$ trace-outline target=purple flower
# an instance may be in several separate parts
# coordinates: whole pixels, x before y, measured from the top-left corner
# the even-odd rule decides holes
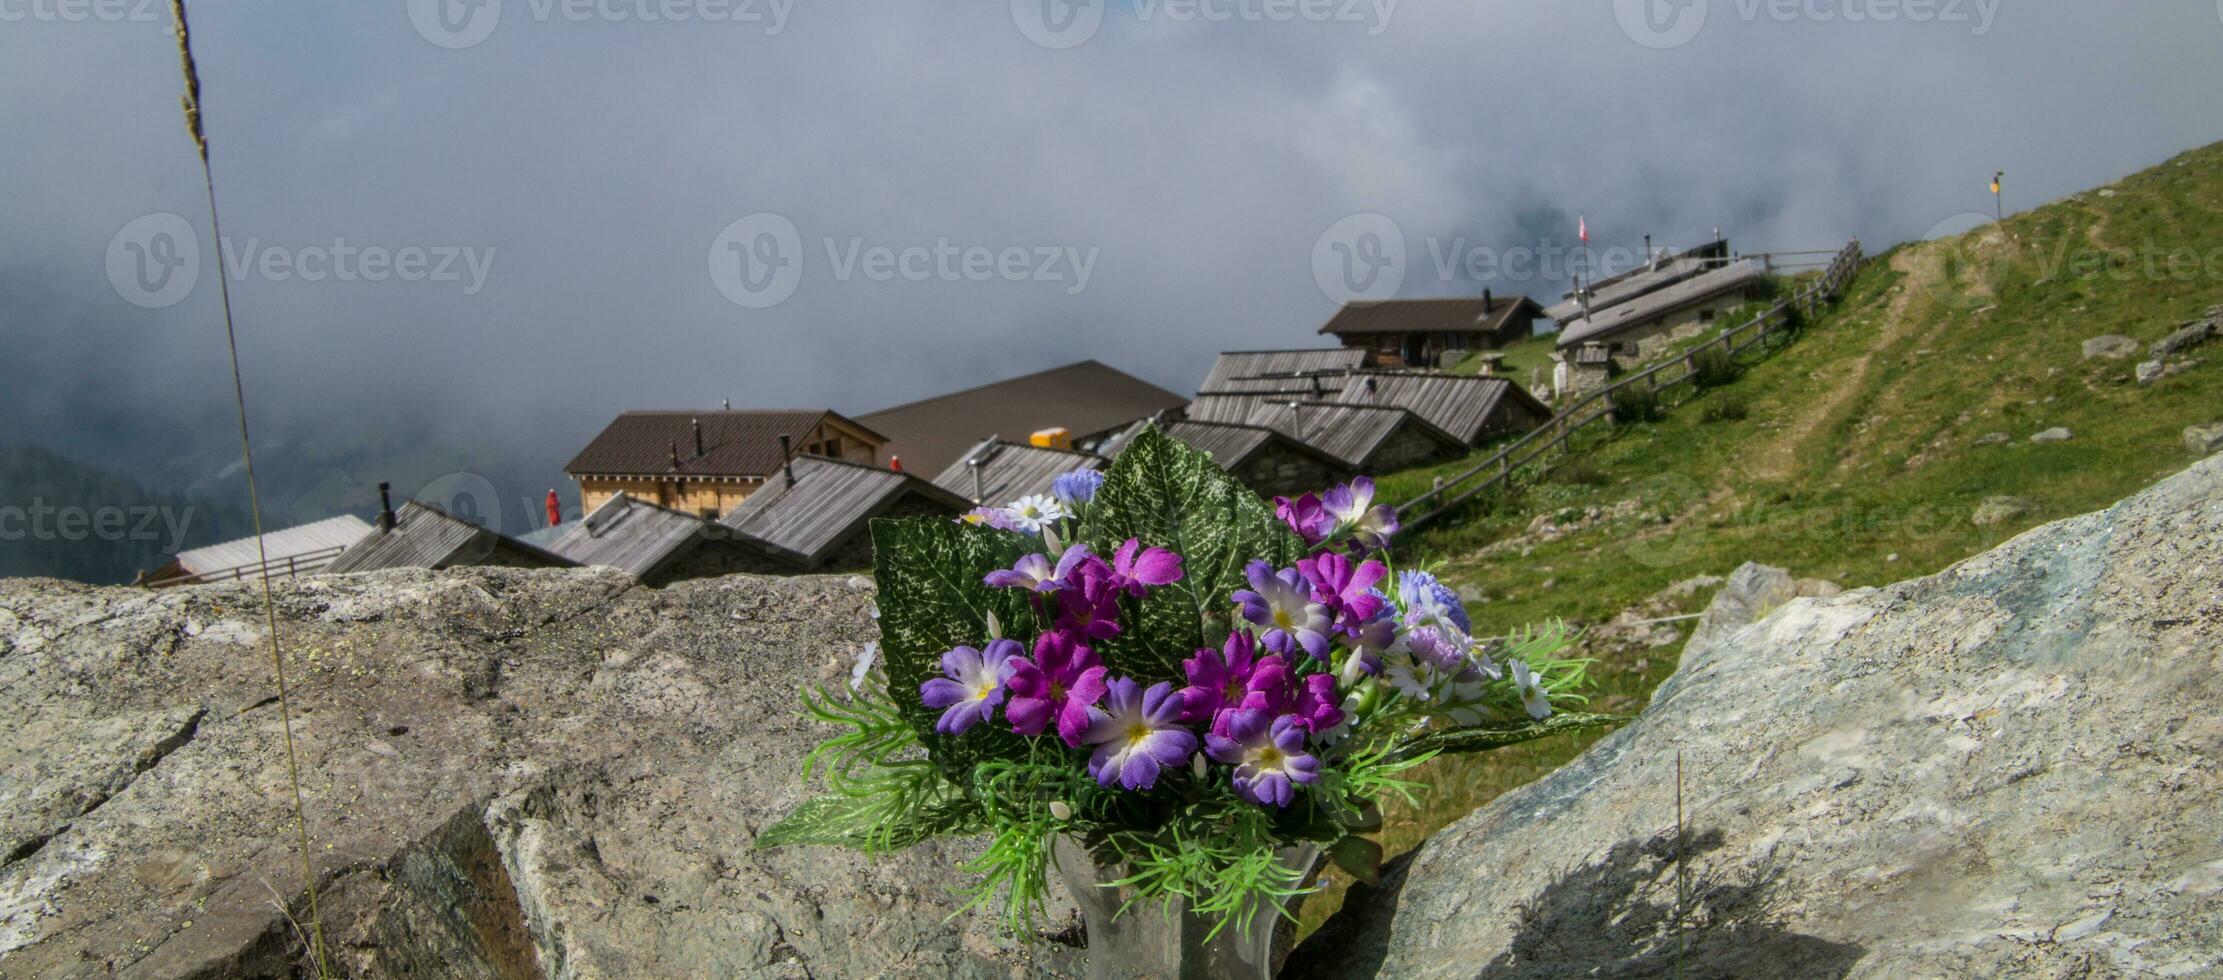
[[[1275,570],[1267,561],[1254,559],[1246,568],[1246,575],[1253,589],[1233,591],[1231,598],[1241,605],[1243,618],[1261,629],[1261,644],[1273,652],[1284,654],[1299,646],[1313,658],[1325,660],[1329,649],[1330,611],[1325,605],[1309,600],[1310,590],[1296,569]]]
[[[1304,676],[1295,694],[1292,717],[1306,730],[1316,732],[1332,728],[1341,722],[1344,716],[1335,687],[1335,676],[1325,673],[1317,673]]]
[[[1296,718],[1285,716],[1276,718],[1263,711],[1241,710],[1232,712],[1225,734],[1211,734],[1206,737],[1207,754],[1216,761],[1237,766],[1232,781],[1240,797],[1262,806],[1286,807],[1294,798],[1294,783],[1312,783],[1318,779],[1319,761],[1304,749],[1306,733]]]
[[[1333,533],[1335,520],[1322,509],[1322,502],[1316,494],[1308,492],[1297,498],[1275,497],[1276,516],[1288,525],[1308,547],[1319,544]]]
[[[1270,717],[1294,716],[1305,729],[1317,731],[1332,727],[1342,721],[1343,715],[1334,687],[1335,676],[1323,673],[1298,676],[1279,655],[1262,658],[1253,670],[1241,702],[1229,705],[1215,717],[1212,732],[1225,735],[1236,709],[1262,711]]]
[[[1375,617],[1382,607],[1382,597],[1371,587],[1387,575],[1387,568],[1379,562],[1370,560],[1354,565],[1350,559],[1340,554],[1329,553],[1298,561],[1297,569],[1312,586],[1312,598],[1322,604],[1351,631]]]
[[[1223,709],[1240,705],[1248,694],[1251,677],[1257,666],[1254,637],[1247,632],[1238,630],[1230,633],[1220,650],[1199,649],[1194,657],[1183,662],[1189,686],[1182,690],[1185,703],[1183,721],[1190,723],[1211,721]]]
[[[1184,576],[1181,556],[1160,547],[1142,548],[1138,539],[1130,538],[1116,550],[1111,568],[1112,582],[1135,596],[1143,595],[1146,587],[1158,587],[1178,581]]]
[[[1091,720],[1089,708],[1106,695],[1105,667],[1099,665],[1095,652],[1064,631],[1050,631],[1037,638],[1032,659],[1017,658],[1006,685],[1011,697],[1004,713],[1017,734],[1039,735],[1055,721],[1056,731],[1069,747],[1078,748]]]
[[[1016,518],[1006,509],[982,506],[973,508],[956,519],[960,523],[983,525],[1001,530],[1024,533]]]
[[[1322,509],[1332,518],[1339,530],[1351,533],[1362,546],[1373,549],[1386,548],[1389,539],[1400,527],[1394,510],[1386,505],[1373,507],[1374,483],[1367,477],[1357,477],[1348,484],[1332,488],[1322,500]]]
[[[1085,567],[1076,574],[1071,587],[1062,589],[1055,593],[1057,628],[1100,640],[1118,636],[1122,631],[1116,617],[1119,611],[1117,603],[1118,591],[1100,576],[1090,574]]]
[[[1018,643],[1009,639],[997,639],[989,644],[985,653],[969,646],[960,646],[945,653],[942,662],[946,677],[928,679],[921,686],[921,697],[926,706],[946,709],[936,724],[936,730],[945,734],[959,734],[990,718],[1005,696],[1005,683],[1014,670],[1013,658],[1023,651]]]
[[[1079,469],[1061,474],[1054,478],[1052,486],[1052,496],[1069,507],[1090,502],[1104,481],[1105,473],[1091,469]]]
[[[1046,555],[1036,553],[1027,555],[1018,560],[1011,569],[1001,569],[990,573],[982,580],[989,586],[999,588],[1021,588],[1038,593],[1052,592],[1069,586],[1072,573],[1087,560],[1094,557],[1084,545],[1074,544],[1065,550],[1053,569]]]
[[[1092,720],[1083,741],[1096,747],[1088,764],[1089,771],[1103,787],[1116,783],[1130,790],[1148,790],[1154,786],[1161,768],[1180,765],[1198,747],[1195,735],[1178,725],[1184,705],[1182,695],[1163,681],[1143,691],[1133,679],[1121,678],[1110,681],[1105,707],[1091,710]]]

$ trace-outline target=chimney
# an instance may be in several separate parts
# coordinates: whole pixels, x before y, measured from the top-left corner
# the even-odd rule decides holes
[[[730,397],[722,400],[722,409],[726,411],[731,411]]]
[[[379,482],[378,487],[380,498],[380,510],[377,520],[378,529],[390,531],[395,528],[398,523],[390,501],[390,482]]]
[[[705,453],[701,426],[699,417],[691,418],[691,426],[694,445],[694,453],[696,458],[702,457]]]
[[[680,468],[680,461],[677,451],[677,443],[674,441],[668,443],[668,451],[671,470],[676,473]]]
[[[1484,293],[1485,313],[1494,307],[1494,294],[1491,288],[1486,287]]]
[[[978,457],[967,460],[972,472],[974,490],[973,497],[973,503],[978,504],[984,503],[984,496],[983,477],[981,471],[981,461]]]
[[[792,468],[792,461],[791,436],[783,433],[779,438],[782,451],[783,462],[782,466],[786,485],[790,487],[794,486],[795,480]]]
[[[1647,267],[1651,267],[1655,265],[1655,254],[1653,250],[1652,237],[1649,233],[1645,235],[1646,254],[1645,263]]]

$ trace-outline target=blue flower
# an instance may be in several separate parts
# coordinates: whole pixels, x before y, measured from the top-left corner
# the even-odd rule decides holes
[[[1053,480],[1052,495],[1068,507],[1091,502],[1106,477],[1101,471],[1090,469],[1080,469],[1061,474]]]

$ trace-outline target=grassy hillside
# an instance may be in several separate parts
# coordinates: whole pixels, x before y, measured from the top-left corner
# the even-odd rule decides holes
[[[1874,259],[1840,303],[1787,346],[1656,423],[1612,429],[1523,489],[1405,538],[1405,557],[1442,562],[1445,576],[1470,594],[1478,633],[1491,634],[1555,616],[1594,625],[1641,604],[1647,614],[1701,610],[1711,589],[1693,586],[1646,604],[1672,585],[1758,561],[1858,588],[1934,572],[2042,522],[2101,508],[2194,461],[2180,437],[2185,426],[2223,421],[2223,340],[2187,352],[2182,372],[2141,388],[2132,373],[2150,343],[2223,303],[2223,143],[2099,189],[1952,239],[1902,246]],[[1435,764],[1436,791],[1417,806],[1394,809],[1385,842],[1395,854],[1495,796],[1553,769],[1592,740],[1563,739]],[[1599,706],[1633,712],[1673,669],[1680,639],[1655,647],[1595,641]],[[2136,339],[2137,355],[2085,360],[2083,341],[2108,333]],[[1387,477],[1384,492],[1410,497],[1453,465]],[[1996,523],[1976,524],[1974,514],[1991,497],[2019,497],[2024,510]],[[2058,425],[2074,432],[2066,443],[2032,444],[2031,435]],[[1578,531],[1530,533],[1538,519]]]

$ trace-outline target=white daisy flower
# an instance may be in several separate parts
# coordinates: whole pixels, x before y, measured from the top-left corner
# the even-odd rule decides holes
[[[1034,494],[1015,501],[1006,508],[1014,520],[1024,531],[1032,533],[1041,531],[1045,526],[1070,516],[1064,506],[1050,495]]]

